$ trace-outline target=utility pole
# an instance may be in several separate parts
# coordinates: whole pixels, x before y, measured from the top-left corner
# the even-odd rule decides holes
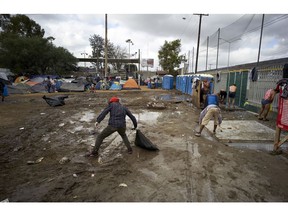
[[[201,31],[201,27],[202,17],[203,15],[205,16],[209,16],[208,14],[193,14],[195,15],[199,15],[199,22],[198,37],[197,47],[196,56],[196,60],[195,69],[195,73],[197,73],[198,62],[199,50],[200,39]]]
[[[105,14],[105,77],[107,77],[108,70],[107,69],[107,62],[108,64],[107,59],[107,54],[108,50],[107,47],[108,43],[107,38],[107,14]]]
[[[264,18],[265,14],[263,14],[262,17],[261,31],[260,36],[259,48],[258,53],[257,66],[258,66],[260,58],[260,54],[262,39],[263,30],[264,22]]]
[[[207,45],[206,58],[206,72],[207,70],[208,60],[208,56],[209,42],[209,36],[207,36]]]
[[[193,73],[194,63],[194,48],[193,46],[192,53],[192,71]]]
[[[217,47],[217,51],[216,64],[216,69],[218,69],[218,63],[219,49],[220,35],[220,28],[218,28],[218,38]]]

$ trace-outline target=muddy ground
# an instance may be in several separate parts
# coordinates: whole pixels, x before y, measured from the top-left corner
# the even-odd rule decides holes
[[[0,200],[9,200],[9,202],[284,202],[288,201],[288,160],[285,152],[281,155],[272,155],[266,151],[234,148],[217,141],[205,131],[202,137],[194,136],[200,111],[187,100],[181,100],[181,95],[178,91],[153,90],[141,91],[107,91],[92,93],[67,93],[66,105],[58,107],[50,107],[42,98],[43,94],[11,95],[0,106],[0,140],[1,144],[0,149]],[[100,155],[99,159],[83,157],[91,149],[98,132],[94,128],[95,119],[100,112],[107,104],[107,100],[113,95],[120,96],[122,104],[128,107],[138,120],[138,128],[155,144],[159,147],[160,151],[149,151],[134,145],[135,131],[131,131],[132,125],[131,121],[127,119],[127,132],[133,148],[133,155],[128,154],[125,147],[120,138],[116,133],[106,139],[100,149]],[[231,111],[222,110],[224,119],[255,119],[253,114],[241,110]],[[147,107],[147,103],[156,101],[166,104],[166,109],[152,109]],[[100,125],[100,131],[107,125],[108,115]],[[261,122],[275,130],[275,122]],[[67,161],[63,160],[66,156]]]

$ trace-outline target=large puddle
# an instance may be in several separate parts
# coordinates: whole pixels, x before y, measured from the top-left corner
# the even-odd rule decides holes
[[[242,149],[249,149],[262,151],[269,152],[273,151],[273,149],[274,145],[270,143],[227,143],[228,146],[237,148]],[[285,143],[281,145],[280,148],[283,151],[288,152],[288,144],[285,144]]]
[[[184,101],[191,100],[191,96],[183,94],[184,95],[177,95],[165,94],[166,95],[162,95],[155,97],[155,98],[159,100],[170,101],[180,101],[178,102]]]
[[[162,114],[161,112],[157,112],[143,111],[144,112],[135,115],[136,118],[138,122],[145,122],[146,124],[150,124],[150,125],[158,123],[157,122],[158,117]]]

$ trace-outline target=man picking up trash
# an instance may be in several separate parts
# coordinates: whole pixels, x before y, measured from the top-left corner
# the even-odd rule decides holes
[[[216,105],[214,104],[210,104],[212,105],[208,105],[200,114],[199,120],[200,130],[199,132],[196,132],[195,136],[196,136],[200,137],[203,129],[209,122],[212,117],[214,120],[214,124],[213,133],[216,133],[217,125],[220,125],[222,122],[222,117],[220,108]]]
[[[91,153],[86,154],[85,156],[90,157],[96,157],[100,154],[98,152],[101,145],[104,139],[113,133],[117,131],[122,138],[125,145],[126,145],[129,154],[132,154],[132,148],[126,134],[126,121],[125,119],[126,115],[130,118],[133,123],[134,127],[133,129],[137,129],[137,121],[135,117],[129,110],[129,109],[124,106],[119,102],[119,98],[115,97],[112,97],[109,101],[109,103],[107,107],[103,110],[97,118],[95,125],[96,128],[109,112],[110,113],[110,117],[109,119],[108,126],[98,135],[96,140],[95,145]]]

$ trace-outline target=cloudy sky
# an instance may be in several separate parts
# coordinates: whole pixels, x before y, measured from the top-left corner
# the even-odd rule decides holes
[[[56,38],[53,44],[66,48],[77,57],[85,57],[80,53],[86,53],[91,56],[91,48],[89,42],[89,37],[95,34],[105,37],[105,13],[108,18],[108,38],[114,45],[118,45],[124,48],[129,52],[129,44],[124,41],[131,39],[134,45],[130,44],[130,54],[139,53],[141,58],[154,58],[154,70],[160,69],[158,62],[158,52],[165,41],[172,41],[181,38],[181,54],[186,55],[189,63],[189,71],[195,68],[195,62],[199,21],[199,13],[208,14],[202,17],[201,36],[200,41],[198,71],[211,68],[221,67],[257,61],[259,48],[262,14],[265,13],[264,26],[261,49],[260,61],[284,57],[288,57],[288,10],[283,12],[283,7],[275,8],[263,4],[261,8],[248,6],[251,1],[233,2],[233,10],[229,9],[232,1],[202,1],[202,5],[193,6],[192,1],[180,0],[173,4],[165,3],[165,5],[150,0],[141,2],[126,0],[120,2],[107,0],[101,5],[100,1],[81,0],[62,0],[61,7],[59,1],[51,0],[45,4],[40,1],[29,4],[31,0],[16,4],[11,0],[11,6],[7,6],[1,13],[18,13],[25,14],[38,23],[45,31],[45,37],[52,36]],[[217,31],[220,27],[220,42],[217,63],[217,44],[218,38]],[[207,5],[212,7],[207,10]],[[27,5],[35,5],[28,8]],[[209,43],[206,42],[209,35]]]

